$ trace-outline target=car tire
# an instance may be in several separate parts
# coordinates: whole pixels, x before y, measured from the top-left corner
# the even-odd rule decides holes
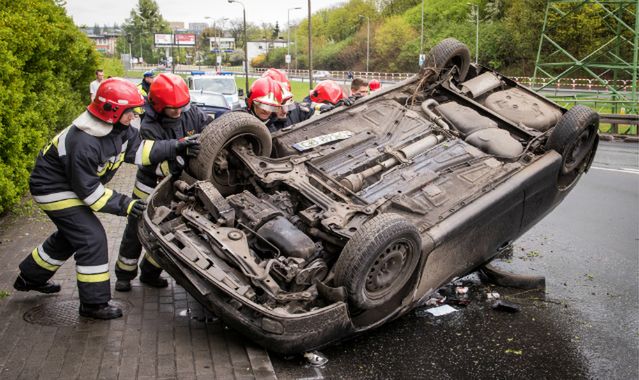
[[[596,140],[599,123],[599,114],[586,106],[576,105],[565,113],[560,119],[549,137],[546,144],[546,148],[555,150],[562,155],[562,163],[560,176],[567,176],[581,171],[581,167],[587,160]]]
[[[454,66],[457,66],[457,72],[454,77],[458,83],[464,81],[468,73],[470,64],[470,50],[466,45],[454,38],[446,38],[432,48],[427,55],[422,68],[433,68],[440,71],[440,75],[446,72]]]
[[[270,156],[272,148],[272,141],[270,133],[265,125],[255,117],[245,112],[228,112],[211,122],[203,131],[200,136],[201,150],[198,156],[189,162],[189,171],[197,180],[210,180],[223,196],[231,194],[239,187],[233,181],[239,178],[237,171],[242,169],[236,167],[238,163],[229,161],[229,148],[232,143],[248,143],[256,156]],[[220,160],[226,161],[226,169],[219,169]]]
[[[343,286],[348,294],[349,304],[357,310],[367,310],[381,307],[387,302],[396,297],[410,279],[419,261],[421,250],[421,238],[416,227],[398,214],[388,213],[378,215],[364,224],[346,244],[335,265],[335,283],[338,287]]]

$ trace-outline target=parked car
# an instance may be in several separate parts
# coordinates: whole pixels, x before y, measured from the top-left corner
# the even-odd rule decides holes
[[[225,113],[230,111],[232,107],[230,106],[225,97],[221,94],[209,91],[199,90],[190,90],[191,105],[201,108],[206,113],[210,115],[215,119]]]
[[[237,88],[234,76],[228,75],[191,75],[186,79],[190,90],[201,90],[223,94],[233,110],[244,108],[244,102],[239,98],[244,96],[243,90]]]
[[[322,80],[331,79],[331,75],[329,71],[317,70],[319,71],[314,71],[313,75],[313,79],[318,81]]]
[[[420,74],[344,106],[270,135],[262,122],[247,113],[226,113],[212,122],[201,134],[202,151],[179,179],[166,178],[150,197],[139,235],[149,254],[203,305],[241,333],[270,350],[288,354],[312,350],[377,327],[404,314],[420,304],[443,285],[490,262],[497,253],[532,227],[563,200],[590,166],[598,144],[598,113],[581,106],[565,109],[487,67],[471,63],[468,47],[456,40],[447,38],[430,51]]]

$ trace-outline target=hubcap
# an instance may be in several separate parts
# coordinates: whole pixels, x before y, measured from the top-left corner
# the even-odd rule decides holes
[[[394,286],[403,275],[408,261],[410,260],[411,248],[407,242],[403,241],[397,241],[390,244],[377,258],[368,272],[365,289],[370,298],[381,298],[388,294],[394,290]]]

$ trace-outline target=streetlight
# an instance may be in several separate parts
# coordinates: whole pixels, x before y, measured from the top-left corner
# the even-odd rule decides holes
[[[241,5],[243,9],[243,18],[244,40],[244,51],[245,57],[244,61],[245,77],[245,94],[248,94],[249,89],[248,70],[248,59],[247,46],[248,40],[247,42],[246,20],[246,16],[245,7],[243,3],[238,0],[228,0],[228,3],[237,3]]]
[[[422,0],[421,9],[421,27],[420,46],[420,55],[423,54],[423,47],[424,27],[424,0]]]
[[[288,50],[287,54],[288,58],[288,62],[287,65],[288,65],[287,69],[290,73],[290,63],[291,59],[290,54],[290,11],[293,10],[299,10],[303,8],[299,7],[295,7],[293,8],[288,8],[287,27],[288,36],[287,39],[287,46]]]
[[[471,6],[476,17],[476,35],[475,54],[475,64],[478,64],[479,44],[479,6],[475,4],[467,3],[467,5]]]
[[[309,89],[312,90],[313,88],[312,64],[312,33],[311,10],[311,0],[308,0],[307,5],[308,3],[308,35],[309,57]]]
[[[359,15],[359,18],[366,18],[367,20],[367,46],[366,65],[366,71],[368,75],[369,69],[369,62],[370,42],[370,20],[369,16]]]

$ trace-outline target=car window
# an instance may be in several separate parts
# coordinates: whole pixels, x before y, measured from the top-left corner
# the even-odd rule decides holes
[[[228,95],[232,95],[237,92],[234,78],[196,78],[193,82],[194,89],[214,92]]]
[[[226,108],[230,108],[224,96],[217,94],[211,94],[195,92],[191,92],[191,102],[200,105],[217,107]]]

